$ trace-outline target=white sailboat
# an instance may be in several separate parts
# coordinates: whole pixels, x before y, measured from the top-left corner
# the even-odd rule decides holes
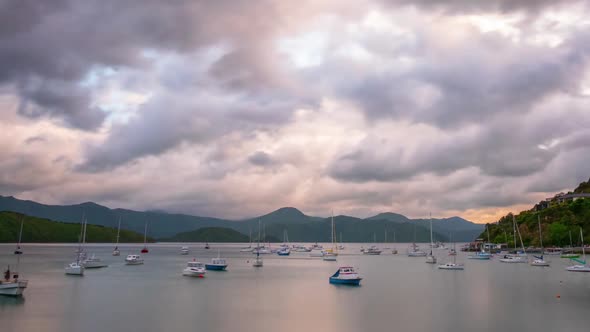
[[[121,218],[122,217],[119,217],[118,227],[116,241],[116,245],[112,253],[113,256],[120,256],[120,251],[118,248],[120,237]]]
[[[19,236],[16,248],[14,252],[14,254],[18,255],[23,254],[23,251],[21,247],[22,236],[24,221],[25,216],[23,215],[21,218],[21,223],[20,227]]]
[[[549,262],[545,261],[543,256],[544,254],[543,244],[542,239],[542,231],[540,221],[540,215],[538,215],[538,222],[539,232],[541,251],[541,256],[534,256],[535,258],[530,264],[531,266],[544,267],[550,266]]]
[[[447,262],[449,263],[443,264],[438,266],[438,269],[449,270],[464,270],[464,265],[462,264],[457,264],[456,261],[456,255],[451,255],[453,258],[452,262]],[[455,251],[456,244],[453,241],[453,251]]]
[[[253,267],[262,267],[263,265],[263,261],[261,256],[260,255],[260,251],[261,250],[256,250],[256,256],[255,260],[253,264]],[[260,228],[260,221],[259,219],[259,223],[258,241],[257,248],[259,249],[260,247],[260,235],[261,237]]]
[[[252,235],[251,228],[249,228],[249,246],[241,249],[240,252],[252,252]]]
[[[333,212],[332,211],[331,224],[331,236],[332,248],[325,251],[323,257],[322,257],[324,261],[337,261],[336,256],[338,255],[336,243],[335,238],[335,229]]]
[[[519,229],[519,227],[516,222],[515,217],[513,214],[513,225],[515,233],[514,242],[515,240],[515,251],[516,249],[516,234],[518,234],[521,244],[522,251],[522,255],[518,253],[518,252],[513,255],[505,255],[503,258],[499,259],[500,262],[505,263],[527,263],[528,261],[525,248],[522,239]]]
[[[79,244],[76,255],[76,261],[72,262],[65,267],[65,275],[72,275],[83,276],[85,268],[82,262],[82,256],[84,253],[83,243],[85,242],[86,230],[86,223],[84,217],[83,218],[81,230]]]
[[[580,260],[576,258],[571,258],[571,260],[576,262],[580,264],[567,267],[566,270],[572,272],[590,272],[590,266],[586,265],[586,257],[584,245],[584,241],[582,228],[580,228],[580,233],[582,250],[583,260]]]
[[[436,264],[437,263],[437,259],[436,258],[433,254],[433,250],[432,249],[434,246],[433,240],[432,221],[432,217],[430,214],[430,252],[428,256],[426,258],[426,263],[432,264]]]

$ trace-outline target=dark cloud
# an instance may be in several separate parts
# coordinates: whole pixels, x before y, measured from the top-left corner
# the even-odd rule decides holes
[[[549,0],[486,0],[482,1],[462,0],[379,0],[377,1],[386,6],[396,7],[402,5],[411,5],[428,10],[438,10],[449,13],[470,13],[493,12],[504,13],[517,11],[536,12],[549,7],[554,7],[565,4],[580,3],[580,0],[563,0],[559,1]]]
[[[44,142],[48,140],[43,136],[39,135],[35,135],[37,136],[32,136],[25,139],[24,143],[28,145],[33,144],[39,142]]]
[[[256,166],[260,166],[263,167],[271,165],[275,163],[271,155],[263,151],[258,151],[248,157],[248,161],[252,164]]]

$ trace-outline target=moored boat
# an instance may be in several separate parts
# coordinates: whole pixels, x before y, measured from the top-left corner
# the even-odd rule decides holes
[[[77,261],[78,262],[73,262],[66,266],[65,269],[65,274],[68,275],[76,275],[83,276],[84,274],[84,269],[85,271],[84,265]]]
[[[341,267],[329,278],[329,282],[332,284],[357,285],[359,285],[362,279],[354,269],[353,267]]]
[[[144,263],[144,260],[140,257],[142,256],[138,255],[131,254],[126,257],[125,260],[126,265],[140,265]]]
[[[218,254],[218,258],[213,258],[210,263],[205,264],[206,271],[207,270],[225,271],[228,265],[228,264],[224,258],[220,258]]]
[[[180,249],[180,254],[183,255],[188,255],[189,253],[189,247],[187,246],[182,246]]]
[[[193,259],[194,260],[188,262],[186,267],[183,271],[183,276],[187,276],[194,277],[203,278],[205,275],[206,271],[205,266],[204,264]]]
[[[93,254],[90,258],[87,258],[82,261],[82,265],[86,268],[90,269],[95,268],[101,268],[109,266],[100,259]]]
[[[9,267],[5,270],[3,279],[0,282],[0,295],[13,296],[21,296],[28,284],[28,280],[20,280],[18,272],[11,272]]]
[[[580,263],[575,265],[567,267],[566,270],[572,272],[590,272],[590,266],[586,265],[586,257],[584,243],[583,232],[581,227],[580,229],[580,235],[582,247],[582,250],[583,260],[580,260],[576,258],[572,258],[571,260],[575,262]]]

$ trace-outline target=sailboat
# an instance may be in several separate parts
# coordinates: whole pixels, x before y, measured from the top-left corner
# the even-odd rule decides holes
[[[252,234],[250,226],[249,228],[249,246],[241,249],[240,252],[251,252],[252,250]]]
[[[283,243],[277,251],[276,250],[277,255],[282,256],[289,256],[290,254],[290,249],[288,237],[288,233],[286,229],[284,229],[283,232]]]
[[[16,248],[14,252],[14,254],[18,255],[23,254],[23,251],[20,245],[21,245],[23,228],[24,222],[24,214],[21,218],[21,223],[20,227],[19,236]]]
[[[261,256],[260,258],[260,234],[261,236],[260,229],[260,219],[258,227],[259,225],[258,237],[258,241],[256,253],[256,258],[253,264],[253,267],[262,267],[263,265],[263,261]]]
[[[545,261],[543,257],[544,253],[543,245],[542,240],[542,231],[540,221],[540,215],[538,215],[538,222],[539,232],[541,251],[541,256],[536,256],[532,255],[536,258],[531,262],[530,266],[536,266],[543,267],[550,266],[549,262]]]
[[[565,250],[564,251],[561,255],[560,257],[563,258],[570,258],[568,259],[575,258],[579,258],[580,256],[580,255],[573,252],[573,244],[571,230],[569,232],[570,244],[570,248]]]
[[[586,258],[584,245],[584,241],[582,228],[580,228],[580,234],[582,250],[583,260],[580,260],[576,258],[571,258],[571,260],[576,262],[580,264],[576,265],[575,265],[567,267],[566,270],[572,272],[590,272],[590,266],[586,265]]]
[[[340,235],[340,239],[338,247],[339,250],[344,250],[345,248],[343,244],[342,237],[342,232],[340,232],[339,235]]]
[[[145,222],[144,231],[144,246],[142,250],[141,249],[141,253],[149,253],[149,251],[146,244],[147,242],[147,221]]]
[[[513,226],[515,231],[515,235],[514,239],[515,243],[515,252],[516,250],[516,234],[518,234],[521,243],[522,251],[522,256],[521,254],[517,252],[513,255],[506,255],[498,261],[505,263],[526,263],[528,262],[525,249],[519,229],[515,219],[515,216],[513,214]]]
[[[392,250],[392,254],[396,255],[397,253],[398,255],[398,251],[395,246],[394,248],[393,246]],[[396,243],[396,234],[394,230],[393,235],[393,242]]]
[[[443,264],[438,266],[438,269],[449,270],[464,270],[464,265],[462,264],[457,264],[456,261],[456,254],[451,256],[453,257],[453,258],[452,262],[447,262],[449,263]],[[457,246],[456,245],[453,241],[453,249],[452,247],[453,252],[456,252],[455,247]]]
[[[107,267],[108,266],[106,263],[102,262],[100,258],[96,257],[94,253],[92,256],[88,258],[85,252],[83,255],[82,264],[86,269],[97,268]],[[83,244],[85,244],[85,238],[87,231],[87,221],[86,219],[84,230],[84,239]]]
[[[118,248],[118,246],[120,238],[120,231],[121,221],[121,217],[119,217],[118,227],[116,241],[116,245],[112,253],[113,256],[118,256],[120,255],[120,251]]]
[[[65,274],[69,275],[73,275],[84,276],[84,265],[82,264],[83,246],[84,241],[85,243],[86,229],[86,223],[84,218],[83,218],[80,236],[79,239],[79,244],[76,256],[76,260],[65,267]]]
[[[336,261],[337,252],[337,248],[335,238],[335,229],[333,213],[332,211],[331,224],[331,236],[332,248],[327,250],[324,254],[323,256],[323,260],[326,261]]]
[[[419,248],[416,244],[416,226],[417,225],[413,224],[414,228],[414,242],[412,243],[411,248],[408,248],[407,256],[410,257],[423,257],[427,255],[426,253]]]
[[[430,252],[428,256],[426,258],[426,263],[432,264],[436,264],[437,260],[435,256],[434,257],[432,249],[434,246],[433,240],[432,223],[432,217],[430,214]]]

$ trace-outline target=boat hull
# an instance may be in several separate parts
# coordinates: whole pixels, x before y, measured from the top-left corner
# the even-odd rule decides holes
[[[333,277],[330,277],[329,282],[331,284],[350,285],[356,286],[360,285],[360,280],[361,282],[362,278],[350,279],[341,279]]]
[[[0,284],[0,295],[11,296],[21,296],[23,293],[26,287],[27,287],[28,281],[24,280],[20,280],[20,281],[6,283],[6,282]]]
[[[206,270],[221,271],[225,271],[227,267],[227,265],[208,264],[205,264],[205,266]]]
[[[83,276],[84,274],[84,268],[83,266],[80,266],[76,267],[66,267],[65,270],[65,274],[68,275],[74,275]]]
[[[577,265],[575,266],[571,266],[566,268],[567,271],[572,272],[590,272],[590,266]]]
[[[440,265],[439,264],[438,269],[447,270],[464,270],[464,266],[462,265],[458,265],[446,264],[444,265]]]
[[[490,260],[491,257],[489,256],[468,256],[468,259],[477,260]]]

